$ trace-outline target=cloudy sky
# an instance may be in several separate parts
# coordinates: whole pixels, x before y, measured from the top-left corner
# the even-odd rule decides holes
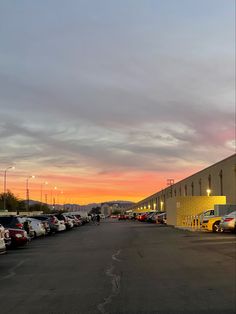
[[[60,0],[40,1],[34,0],[6,1],[2,0],[0,4],[0,167],[2,177],[7,166],[15,165],[16,169],[7,171],[7,188],[24,199],[27,176],[36,175],[35,179],[30,180],[30,197],[39,200],[42,183],[48,181],[49,185],[43,186],[44,194],[49,194],[56,185],[60,202],[71,201],[82,204],[117,199],[137,201],[165,187],[167,178],[173,178],[177,181],[235,153],[235,0]]]

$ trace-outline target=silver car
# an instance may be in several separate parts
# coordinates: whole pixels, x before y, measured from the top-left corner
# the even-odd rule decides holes
[[[229,214],[222,217],[220,223],[219,228],[220,226],[220,231],[235,231],[236,229],[236,211],[234,211]]]

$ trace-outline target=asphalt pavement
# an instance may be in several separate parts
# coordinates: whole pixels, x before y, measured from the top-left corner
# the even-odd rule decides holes
[[[138,314],[207,313],[231,314],[236,313],[236,234],[219,234],[192,232],[176,229],[172,227],[149,224],[132,221],[119,221],[110,219],[101,222],[99,226],[91,224],[63,233],[32,241],[27,247],[9,251],[4,255],[0,256],[0,314],[37,314],[41,313],[48,314]]]

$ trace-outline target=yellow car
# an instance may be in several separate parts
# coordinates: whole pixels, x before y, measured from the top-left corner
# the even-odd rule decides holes
[[[216,232],[220,231],[220,222],[222,217],[221,216],[217,216],[215,217],[204,217],[203,221],[202,222],[202,226],[201,224],[202,229],[214,232]]]

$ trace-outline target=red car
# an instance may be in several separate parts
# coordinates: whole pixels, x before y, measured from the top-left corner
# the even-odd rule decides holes
[[[118,220],[126,220],[127,219],[126,216],[127,215],[121,214],[118,216]]]
[[[6,243],[7,247],[11,246],[13,247],[17,247],[26,245],[29,241],[29,238],[26,231],[21,229],[7,228],[7,229],[9,233],[9,237],[11,238],[11,242],[8,246]]]
[[[139,222],[140,221],[146,221],[147,215],[149,213],[144,213],[142,214],[138,217]]]

